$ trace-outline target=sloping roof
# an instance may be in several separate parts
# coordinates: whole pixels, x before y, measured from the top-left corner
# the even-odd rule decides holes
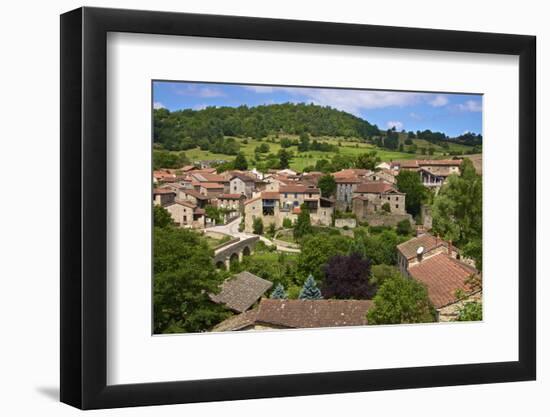
[[[408,259],[416,257],[417,253],[417,249],[422,246],[424,249],[424,253],[427,253],[432,250],[440,246],[447,245],[449,244],[446,241],[427,233],[417,237],[409,240],[401,244],[397,245],[397,249],[404,257]]]
[[[223,182],[227,181],[226,178],[220,175],[206,172],[191,171],[190,176],[194,178],[197,181],[201,183],[210,183]]]
[[[222,284],[221,291],[217,294],[210,295],[211,300],[220,304],[225,304],[227,308],[239,312],[244,312],[254,304],[273,284],[269,281],[263,279],[247,271],[244,271],[227,280]]]
[[[241,198],[246,197],[242,194],[237,194],[225,193],[227,194],[222,194],[218,195],[218,199],[237,200]]]
[[[194,170],[198,170],[198,168],[193,165],[186,165],[181,168],[181,171],[186,172]]]
[[[200,187],[203,187],[209,189],[220,189],[224,188],[224,185],[219,183],[204,182],[200,182]]]
[[[246,327],[254,325],[258,311],[257,308],[233,316],[225,320],[214,327],[211,331],[216,332],[231,331],[235,331],[240,330]]]
[[[451,159],[442,160],[444,159],[440,160],[421,160],[417,161],[420,166],[430,165],[437,166],[460,166],[462,162],[462,160],[458,159],[457,160]]]
[[[173,204],[170,204],[170,206],[174,204],[178,204],[189,208],[194,209],[197,207],[196,205],[189,201],[183,200],[175,200]]]
[[[356,177],[338,177],[340,178],[335,178],[335,182],[338,184],[355,184],[360,183],[363,181],[362,180]]]
[[[366,315],[368,310],[372,305],[372,300],[286,300],[262,299],[258,307],[228,319],[216,326],[212,331],[231,331],[238,330],[258,324],[268,325],[280,328],[312,328],[335,327],[366,325],[367,321]]]
[[[332,174],[335,178],[348,178],[352,177],[365,176],[371,173],[372,171],[365,169],[351,168],[353,169],[343,169]]]
[[[391,192],[398,192],[392,185],[382,181],[377,181],[375,182],[367,182],[358,184],[355,190],[356,193],[375,193],[377,194]]]
[[[255,322],[265,323],[283,327],[298,328],[335,327],[344,326],[363,325],[367,323],[366,314],[373,302],[369,300],[285,300],[263,299],[260,304]]]
[[[416,280],[426,285],[428,292],[429,298],[436,308],[442,307],[457,301],[456,292],[457,289],[463,290],[467,294],[472,293],[473,289],[465,283],[468,278],[478,272],[473,268],[455,259],[444,253],[442,253],[429,257],[416,264],[408,268],[409,274]]]
[[[274,192],[264,191],[262,192],[261,193],[261,198],[264,199],[274,200],[275,199],[279,199],[280,194],[278,193],[280,192]]]
[[[231,180],[235,178],[237,178],[245,182],[254,182],[259,180],[256,178],[241,172],[233,172],[231,173],[232,175],[228,178]]]
[[[314,187],[310,187],[300,184],[294,184],[292,185],[281,185],[279,188],[279,192],[282,193],[315,193],[320,193],[319,189]]]
[[[194,197],[199,200],[207,200],[210,198],[193,189],[187,189],[189,188],[181,189],[180,187],[181,192],[182,192],[193,197]]]
[[[171,189],[167,188],[156,188],[153,190],[153,194],[155,195],[160,194],[176,194],[176,192]]]

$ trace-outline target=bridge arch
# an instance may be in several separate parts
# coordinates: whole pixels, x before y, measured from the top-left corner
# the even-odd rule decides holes
[[[214,258],[213,261],[217,268],[222,268],[224,265],[227,270],[231,269],[231,265],[237,262],[241,262],[244,256],[250,256],[253,252],[254,247],[259,239],[259,236],[252,236],[248,237],[242,238],[240,240],[215,250]]]

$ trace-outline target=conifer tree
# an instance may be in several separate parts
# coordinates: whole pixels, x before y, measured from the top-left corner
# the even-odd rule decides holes
[[[270,297],[272,299],[287,299],[287,295],[283,286],[279,283],[271,294]]]
[[[310,274],[306,280],[301,290],[299,295],[299,299],[315,300],[322,299],[322,295],[320,290],[317,286],[316,282],[313,276]]]

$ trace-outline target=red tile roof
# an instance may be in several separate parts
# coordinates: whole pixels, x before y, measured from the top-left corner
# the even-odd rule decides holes
[[[175,200],[175,202],[173,203],[177,204],[190,208],[195,209],[197,206],[191,202],[190,201],[182,200]]]
[[[398,192],[392,185],[385,182],[379,181],[374,182],[367,182],[358,184],[354,192],[357,193],[374,193],[378,194],[390,192]]]
[[[282,193],[309,193],[316,194],[320,193],[320,189],[312,187],[308,187],[304,185],[298,184],[292,185],[281,185],[279,188],[279,192]]]
[[[160,194],[176,194],[176,192],[170,189],[166,188],[156,188],[153,190],[153,194],[155,195]]]
[[[338,184],[349,184],[360,183],[363,181],[356,177],[338,177],[340,178],[335,178],[335,182]]]
[[[280,193],[278,192],[271,192],[265,191],[261,193],[261,198],[264,199],[275,200],[273,199],[278,200],[280,196]]]
[[[226,194],[222,194],[218,195],[217,199],[235,200],[237,200],[245,196],[241,194],[232,194],[228,193]]]
[[[408,268],[409,274],[416,280],[426,285],[428,292],[429,298],[436,308],[440,308],[453,303],[457,301],[456,292],[459,288],[467,294],[474,292],[472,288],[465,282],[468,278],[477,273],[475,269],[455,259],[444,253],[441,253],[422,260],[422,261]]]
[[[224,187],[224,185],[219,183],[203,182],[202,182],[198,185],[201,187],[203,187],[209,189],[223,189]]]
[[[271,326],[275,328],[315,328],[367,325],[366,315],[373,302],[369,300],[286,300],[262,299],[258,307],[228,319],[216,326],[212,331],[231,331],[249,328],[257,324]]]
[[[373,302],[369,300],[287,300],[263,299],[260,304],[256,318],[256,322],[269,324],[292,328],[309,328],[332,327],[362,325],[367,324],[366,314]]]
[[[427,233],[397,245],[397,250],[407,259],[413,258],[417,256],[417,251],[419,247],[424,247],[424,254],[428,254],[432,250],[438,247],[443,246],[447,246],[448,242],[440,238],[434,236]],[[454,251],[457,249],[453,247]]]

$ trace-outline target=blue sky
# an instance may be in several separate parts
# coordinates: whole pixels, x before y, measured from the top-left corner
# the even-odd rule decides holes
[[[403,129],[416,131],[428,129],[443,132],[452,137],[459,135],[465,132],[482,133],[482,96],[478,94],[454,94],[409,92],[370,90],[354,90],[323,88],[283,87],[230,84],[155,81],[153,87],[153,104],[155,108],[166,108],[170,110],[191,109],[199,110],[209,106],[229,106],[234,107],[242,105],[255,106],[263,104],[270,104],[290,102],[297,103],[312,103],[324,106],[328,106],[351,113],[385,129],[394,126],[399,130]]]

